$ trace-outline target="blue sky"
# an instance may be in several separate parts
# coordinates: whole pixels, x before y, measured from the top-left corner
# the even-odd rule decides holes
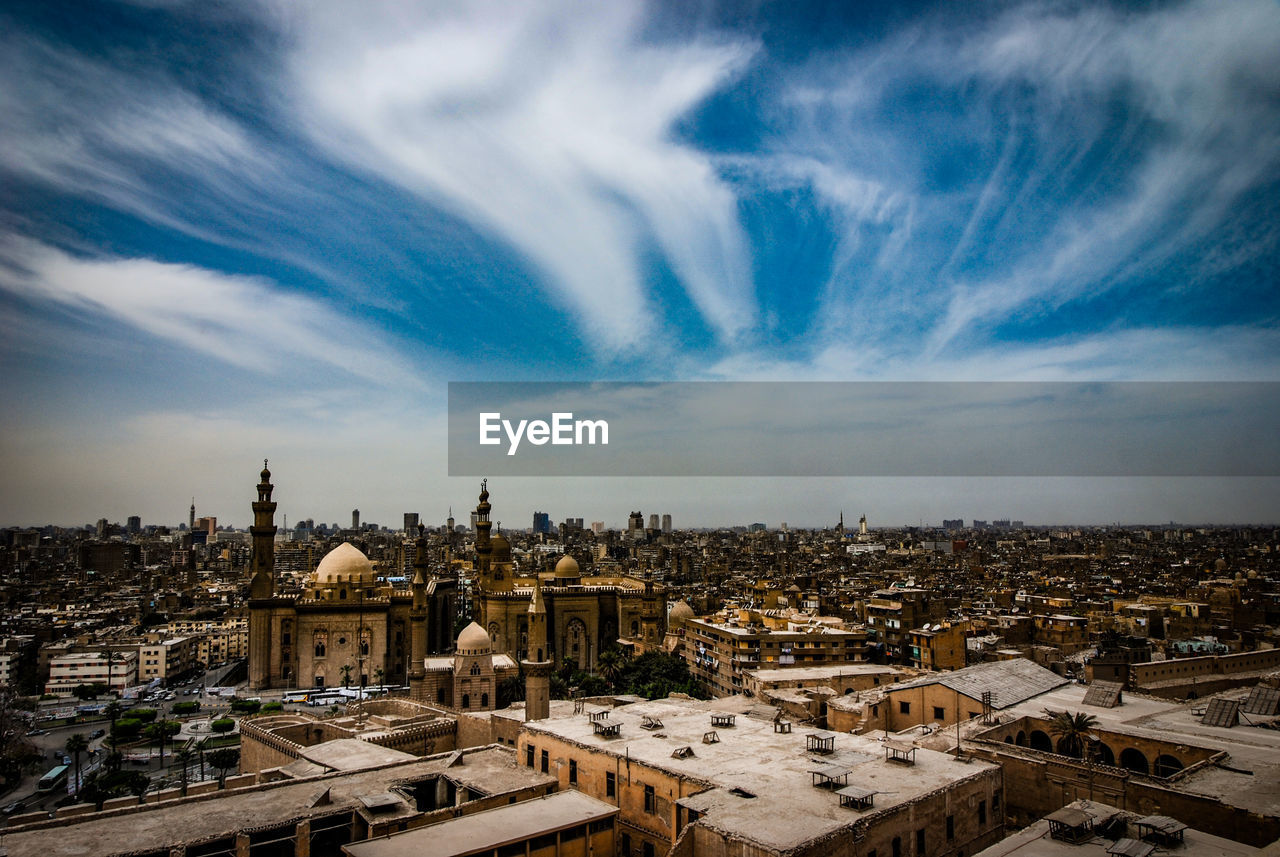
[[[1279,380],[1280,5],[1267,0],[1166,3],[401,3],[7,3],[0,17],[0,316],[5,324],[1,523],[179,520],[193,493],[200,510],[243,525],[258,458],[272,457],[285,514],[343,521],[353,506],[388,524],[413,509],[433,520],[474,502],[474,485],[445,477],[444,384],[450,380]],[[1280,502],[1276,481],[988,480],[524,480],[494,486],[494,502],[523,527],[532,508],[621,524],[628,510],[671,511],[684,523],[825,522],[843,505],[886,523],[997,515],[1044,521],[1277,520]]]

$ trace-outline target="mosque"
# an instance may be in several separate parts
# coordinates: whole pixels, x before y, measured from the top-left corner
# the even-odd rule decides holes
[[[483,482],[476,511],[473,580],[474,621],[455,638],[451,635],[459,591],[457,579],[430,574],[426,541],[420,527],[413,579],[407,591],[379,583],[370,560],[350,542],[338,545],[321,560],[299,596],[278,594],[274,568],[275,508],[270,472],[264,463],[253,508],[249,609],[249,685],[251,689],[324,687],[340,685],[407,684],[412,698],[466,712],[496,708],[497,686],[507,677],[524,674],[532,715],[546,698],[549,672],[567,662],[592,670],[601,650],[619,646],[638,651],[660,647],[665,633],[664,594],[653,582],[627,576],[583,577],[577,560],[565,554],[550,571],[533,569],[518,575],[509,541],[500,533],[492,535],[488,486]]]

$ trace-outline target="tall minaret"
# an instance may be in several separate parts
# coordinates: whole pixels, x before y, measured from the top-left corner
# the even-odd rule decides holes
[[[252,505],[254,522],[250,529],[252,541],[251,574],[249,608],[249,654],[248,677],[250,689],[263,689],[272,686],[272,621],[274,590],[274,538],[276,531],[273,517],[277,504],[271,500],[273,488],[271,481],[266,459],[257,488],[258,498]]]
[[[419,524],[414,565],[415,571],[411,586],[413,600],[409,616],[410,650],[410,662],[408,672],[408,681],[412,698],[422,699],[425,676],[425,660],[427,649],[427,600],[428,548],[424,524]]]
[[[260,475],[261,480],[257,487],[258,500],[252,504],[254,522],[250,529],[252,541],[250,599],[274,597],[274,538],[277,530],[273,518],[277,504],[270,499],[274,488],[270,481],[271,475],[264,458],[264,467]]]
[[[490,535],[492,524],[489,519],[491,507],[488,501],[487,479],[482,481],[482,488],[476,510],[476,542],[475,547],[476,559],[474,573],[474,577],[479,583],[482,589],[489,589],[490,562],[492,550]]]
[[[550,687],[549,681],[552,665],[547,645],[547,614],[540,587],[540,582],[536,577],[530,604],[527,610],[528,630],[528,649],[521,665],[525,673],[525,717],[527,721],[546,719],[549,715]]]

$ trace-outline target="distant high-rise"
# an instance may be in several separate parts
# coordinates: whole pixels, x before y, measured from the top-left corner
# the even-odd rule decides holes
[[[101,539],[106,536],[109,524],[107,518],[102,518],[97,521],[96,527],[97,537]]]
[[[943,529],[964,529],[964,522],[962,518],[960,519],[943,519]]]
[[[134,516],[129,516],[127,520],[127,528],[129,533],[138,533],[141,529],[141,517],[136,515]]]
[[[538,511],[533,512],[532,530],[534,534],[539,534],[550,533],[552,530],[549,513]]]
[[[352,518],[351,529],[356,530],[360,529],[360,512],[358,508],[352,511],[351,518]]]
[[[195,525],[195,510],[194,497],[192,500],[189,511],[188,530],[194,529]]]
[[[415,534],[417,530],[419,522],[419,514],[415,512],[407,512],[403,514],[404,524],[404,531],[409,534]]]
[[[659,529],[659,517],[657,513],[651,513],[649,519],[649,529],[655,530]]]
[[[671,514],[667,513],[662,515],[661,524],[661,529],[663,533],[672,533],[672,518]]]
[[[605,531],[605,523],[602,521],[593,521],[591,524],[591,529],[594,534],[599,535]]]
[[[446,521],[446,525],[448,532],[453,533],[455,526],[455,519],[452,513],[451,507],[449,507],[449,511],[448,516]]]

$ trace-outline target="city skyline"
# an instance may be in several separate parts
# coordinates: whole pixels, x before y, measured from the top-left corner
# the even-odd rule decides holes
[[[0,312],[5,321],[1,521],[19,526],[126,518],[179,521],[193,492],[223,521],[248,522],[247,489],[263,456],[274,462],[283,512],[342,522],[352,506],[391,526],[403,512],[467,508],[476,480],[447,477],[445,382],[463,380],[1211,380],[1280,380],[1278,217],[1280,7],[1264,0],[1126,5],[1006,1],[971,9],[923,2],[870,9],[820,2],[746,8],[715,3],[372,4],[353,17],[343,5],[246,3],[12,4],[0,16],[0,176]],[[632,509],[670,511],[683,527],[773,522],[828,526],[841,507],[889,525],[971,516],[1069,524],[1160,522],[1255,523],[1280,520],[1280,479],[513,479],[494,495],[525,527],[532,510],[618,522]]]

